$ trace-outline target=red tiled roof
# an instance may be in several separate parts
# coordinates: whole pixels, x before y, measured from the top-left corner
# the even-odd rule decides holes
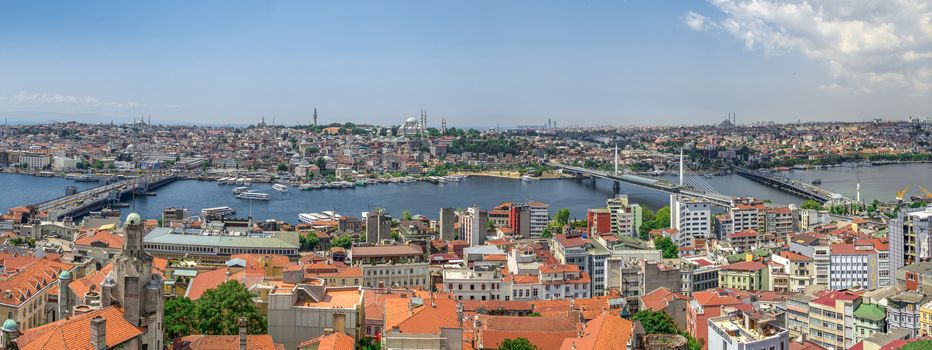
[[[661,287],[640,297],[641,301],[645,308],[655,311],[660,311],[666,308],[670,302],[677,299],[688,300],[686,296],[673,292],[665,287]]]
[[[73,281],[67,285],[75,297],[83,299],[85,292],[86,294],[90,290],[92,286],[99,291],[103,280],[112,269],[113,263],[111,262],[106,265],[100,270]]]
[[[617,315],[604,311],[601,315],[586,324],[583,335],[578,338],[569,338],[564,340],[559,350],[623,350],[627,349],[627,344],[633,335],[634,324],[630,321],[623,319]]]
[[[330,334],[325,335],[312,339],[303,342],[298,345],[298,349],[310,348],[317,343],[316,350],[353,350],[355,346],[355,342],[353,338],[342,332],[335,332]]]
[[[720,269],[725,270],[751,271],[758,271],[767,267],[762,262],[755,261],[748,261],[744,262],[741,262],[724,266]]]
[[[172,350],[236,350],[240,349],[240,335],[190,335],[175,340],[172,346]],[[284,349],[280,344],[275,344],[270,334],[262,334],[260,335],[246,335],[246,348],[252,350],[269,350]]]
[[[790,251],[783,251],[778,255],[780,256],[787,259],[791,261],[809,261],[813,260],[812,258]]]
[[[0,291],[11,291],[9,297],[5,292],[0,294],[0,303],[11,305],[20,305],[37,292],[45,288],[51,284],[57,285],[57,280],[61,271],[74,269],[72,265],[45,259],[40,259],[4,280],[0,280]]]
[[[134,326],[124,319],[124,313],[121,307],[111,306],[37,327],[25,330],[16,340],[20,350],[58,349],[81,350],[92,350],[90,340],[90,331],[91,319],[99,316],[106,320],[106,343],[108,348],[113,348],[142,334],[142,330]]]
[[[755,230],[751,229],[747,229],[745,230],[733,233],[727,235],[728,238],[739,238],[754,237],[759,235],[759,233]]]
[[[852,301],[860,297],[860,295],[853,293],[849,291],[844,290],[842,291],[832,291],[828,292],[817,298],[812,301],[827,306],[835,307],[836,300]]]

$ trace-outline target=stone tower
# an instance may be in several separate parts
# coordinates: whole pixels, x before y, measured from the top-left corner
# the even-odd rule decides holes
[[[65,319],[71,315],[71,309],[73,306],[71,300],[71,294],[69,286],[71,279],[71,273],[64,269],[59,276],[58,305],[58,319]]]
[[[152,273],[152,257],[144,251],[143,246],[144,229],[141,217],[135,213],[129,214],[124,225],[124,244],[121,254],[114,260],[112,275],[108,275],[102,285],[102,307],[114,304],[120,304],[124,310],[124,318],[133,325],[147,330],[140,338],[139,348],[158,349],[163,348],[162,339],[162,320],[163,304],[162,281],[160,275]]]

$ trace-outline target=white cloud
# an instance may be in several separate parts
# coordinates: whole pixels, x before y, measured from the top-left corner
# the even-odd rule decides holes
[[[689,12],[685,16],[684,21],[687,26],[693,30],[698,31],[703,31],[708,29],[710,23],[711,23],[707,17],[689,10]]]
[[[140,104],[132,101],[120,102],[115,102],[101,101],[94,97],[88,96],[83,97],[57,94],[20,92],[12,98],[14,102],[26,104],[53,105],[68,105],[88,107],[132,108],[139,107]]]
[[[686,14],[686,22],[692,29],[718,27],[741,41],[750,50],[799,52],[807,57],[825,64],[833,80],[822,85],[835,90],[850,90],[864,92],[894,89],[923,94],[931,89],[932,79],[932,3],[921,0],[886,0],[873,2],[825,0],[782,1],[772,0],[709,0],[725,17],[717,23],[704,16],[690,12]]]

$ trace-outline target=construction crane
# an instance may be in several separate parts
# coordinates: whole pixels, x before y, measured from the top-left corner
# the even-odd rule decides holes
[[[908,183],[901,191],[897,191],[896,194],[896,200],[901,201],[903,201],[904,198],[910,187],[910,186]]]
[[[926,199],[932,199],[932,192],[920,185],[919,187],[922,192],[923,192]]]

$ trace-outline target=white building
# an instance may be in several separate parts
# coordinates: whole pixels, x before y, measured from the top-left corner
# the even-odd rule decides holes
[[[481,245],[485,242],[488,218],[488,213],[475,206],[470,206],[462,214],[459,221],[460,225],[460,238],[470,243],[470,246],[476,246]]]
[[[637,236],[639,228],[642,222],[642,208],[637,204],[633,204],[629,203],[627,195],[619,195],[605,201],[610,214],[611,233],[617,236]]]
[[[785,329],[775,325],[776,320],[769,315],[756,313],[750,314],[743,312],[734,312],[724,316],[708,319],[708,350],[747,350],[770,349],[790,349],[789,342],[789,332]]]
[[[671,194],[671,225],[678,230],[680,239],[679,246],[684,247],[696,246],[698,245],[703,246],[706,239],[710,237],[712,232],[711,209],[711,203],[697,199],[679,196],[675,194]]]
[[[540,237],[550,221],[549,212],[549,204],[541,202],[530,202],[526,204],[529,211],[529,231],[532,238]]]
[[[77,168],[78,161],[72,158],[61,156],[57,156],[53,158],[52,165],[53,170],[62,170],[73,169]]]
[[[27,168],[34,169],[43,169],[49,166],[51,162],[51,158],[47,155],[41,154],[35,154],[28,153],[20,155],[20,164],[25,164]]]

